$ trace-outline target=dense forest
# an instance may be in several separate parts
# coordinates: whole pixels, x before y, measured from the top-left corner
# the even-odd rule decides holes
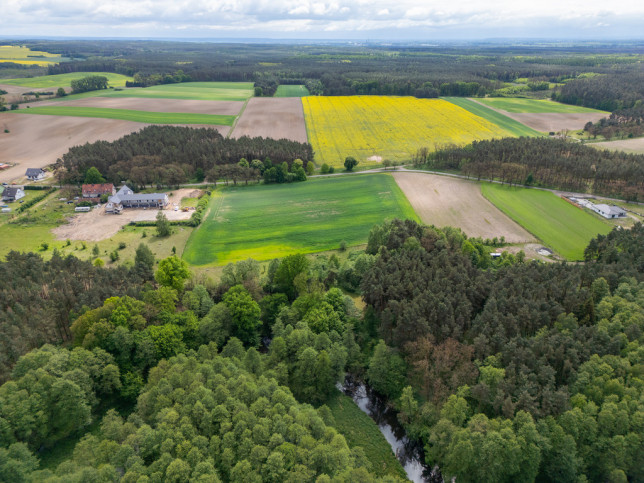
[[[597,149],[581,144],[560,139],[536,138],[505,138],[500,140],[476,141],[465,147],[444,147],[429,155],[427,150],[419,151],[414,160],[415,164],[426,164],[433,169],[457,170],[469,176],[479,179],[501,180],[503,183],[541,186],[585,193],[587,192],[626,199],[644,201],[644,155],[631,154]]]
[[[561,102],[609,111],[614,111],[631,108],[641,105],[644,100],[644,74],[639,70],[625,72],[619,72],[606,75],[597,75],[571,80],[566,83],[553,94],[553,99]]]
[[[167,126],[149,126],[137,132],[125,136],[113,142],[101,141],[73,147],[56,162],[55,167],[60,183],[82,183],[89,168],[94,167],[111,183],[120,184],[124,179],[136,186],[176,185],[194,179],[202,180],[211,171],[216,180],[218,176],[235,181],[255,179],[272,165],[281,166],[284,162],[291,168],[294,161],[298,159],[303,163],[299,167],[305,169],[313,156],[311,144],[292,141],[242,137],[238,139],[225,138],[214,129]],[[249,160],[242,167],[238,164],[241,159]],[[262,160],[257,166],[251,166],[254,160]],[[224,169],[224,165],[236,165],[233,169]]]
[[[641,44],[637,42],[560,44],[536,43],[498,44],[493,42],[477,43],[439,43],[435,45],[407,44],[332,44],[228,43],[149,41],[73,41],[41,40],[26,43],[33,49],[57,53],[74,60],[45,68],[33,67],[33,74],[57,74],[73,72],[115,72],[135,77],[136,86],[182,81],[251,81],[261,89],[260,95],[272,95],[278,84],[304,84],[314,95],[354,95],[358,94],[409,95],[420,97],[435,97],[439,95],[466,96],[519,92],[528,94],[554,83],[567,82],[556,95],[568,98],[565,102],[580,103],[577,98],[570,97],[579,76],[601,74],[620,90],[610,96],[621,105],[605,109],[612,111],[618,107],[629,107],[627,90],[634,73],[641,72]],[[519,79],[528,79],[526,84],[514,84]]]
[[[409,435],[424,442],[428,464],[439,466],[444,477],[465,481],[638,481],[644,478],[644,411],[641,376],[644,321],[644,226],[637,224],[630,230],[615,230],[590,242],[583,265],[529,263],[522,255],[491,259],[491,248],[453,228],[441,229],[395,220],[372,228],[365,252],[355,252],[342,263],[335,255],[292,255],[271,262],[263,275],[257,262],[250,260],[225,266],[218,283],[194,280],[181,260],[173,256],[157,264],[141,248],[130,274],[124,269],[94,269],[93,277],[136,277],[140,285],[129,292],[88,298],[67,319],[68,345],[39,347],[21,357],[13,366],[10,380],[0,387],[0,478],[11,481],[82,481],[104,479],[134,481],[144,476],[153,481],[330,481],[396,481],[394,475],[378,475],[376,461],[369,461],[360,447],[349,447],[325,404],[347,372],[366,380],[394,406]],[[36,255],[12,255],[0,268],[13,271],[12,279],[35,279],[22,294],[32,300],[53,280],[70,278],[82,263],[70,257],[43,264]],[[103,418],[99,428],[83,436],[64,462],[41,469],[38,454],[72,437],[78,439],[96,418]],[[360,292],[367,306],[362,314],[344,292]],[[44,298],[41,311],[57,306],[53,300]],[[115,404],[132,409],[104,412]],[[20,338],[40,328],[33,324]]]
[[[607,117],[601,119],[595,123],[590,122],[585,125],[584,130],[595,139],[597,135],[602,135],[605,139],[610,140],[615,137],[622,139],[644,136],[644,107],[641,103],[631,108],[617,110]]]

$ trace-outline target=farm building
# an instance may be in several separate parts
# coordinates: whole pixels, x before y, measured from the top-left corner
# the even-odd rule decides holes
[[[614,218],[619,218],[626,217],[626,211],[619,207],[614,205],[598,204],[588,203],[588,207],[602,216],[609,219]]]
[[[169,203],[169,199],[166,193],[153,193],[147,194],[143,193],[135,194],[128,186],[124,185],[117,193],[109,198],[106,207],[106,212],[111,213],[119,213],[124,208],[157,208],[162,209]]]
[[[29,180],[33,181],[37,181],[45,178],[45,171],[39,168],[28,168],[26,171],[25,175]]]
[[[117,194],[113,184],[109,183],[104,184],[82,184],[82,197],[84,201],[99,202],[102,195],[106,195],[111,196]]]
[[[24,190],[20,187],[6,187],[2,195],[2,201],[11,202],[19,200],[25,196]]]

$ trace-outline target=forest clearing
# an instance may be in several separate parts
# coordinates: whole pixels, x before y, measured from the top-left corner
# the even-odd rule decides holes
[[[340,167],[347,156],[353,156],[363,165],[369,165],[368,158],[375,156],[398,161],[408,161],[419,148],[432,144],[431,149],[444,144],[464,145],[478,139],[489,139],[513,135],[497,125],[447,101],[439,99],[421,99],[410,97],[377,96],[324,97],[311,96],[302,98],[309,139],[316,154],[316,162]]]
[[[296,253],[311,253],[338,248],[341,240],[349,247],[365,243],[371,226],[387,218],[418,219],[412,207],[392,177],[385,174],[374,174],[329,178],[313,179],[306,182],[290,185],[266,185],[229,187],[217,192],[211,203],[208,214],[198,229],[194,231],[185,248],[183,258],[192,265],[220,265],[249,258],[261,261]]]
[[[259,136],[277,139],[288,139],[300,142],[307,142],[307,134],[301,100],[297,97],[286,96],[279,98],[262,98],[254,97],[249,100],[232,133],[234,139],[244,136],[255,137]]]
[[[599,217],[572,205],[550,191],[513,187],[496,184],[484,183],[481,188],[482,194],[498,208],[543,242],[547,246],[568,260],[574,261],[583,260],[584,250],[590,240],[600,234],[604,235],[611,231],[611,226],[603,221]]]
[[[453,226],[459,228],[470,237],[480,237],[484,239],[491,239],[504,237],[507,243],[522,243],[533,241],[534,237],[481,195],[481,183],[440,175],[405,172],[397,172],[392,175],[423,223],[440,227]]]
[[[274,97],[300,97],[309,96],[310,94],[307,88],[303,85],[279,85],[275,93]]]

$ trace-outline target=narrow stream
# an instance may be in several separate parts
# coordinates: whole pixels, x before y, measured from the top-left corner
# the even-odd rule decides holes
[[[364,383],[348,376],[340,388],[344,394],[352,398],[359,408],[373,419],[376,423],[402,465],[409,479],[415,483],[442,483],[442,478],[438,468],[430,468],[424,464],[424,453],[422,445],[409,440],[403,428],[397,419],[396,412],[389,407],[383,399]]]

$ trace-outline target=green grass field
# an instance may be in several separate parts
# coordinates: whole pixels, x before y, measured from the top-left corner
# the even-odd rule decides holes
[[[337,391],[336,395],[328,400],[327,405],[331,410],[335,420],[335,428],[343,434],[350,448],[358,446],[363,448],[367,457],[372,463],[371,471],[380,478],[389,475],[407,480],[407,476],[402,466],[395,456],[390,446],[378,428],[375,422],[356,405],[351,398]]]
[[[551,192],[533,189],[519,188],[513,188],[496,184],[484,183],[482,187],[482,193],[489,201],[539,239],[546,245],[567,259],[574,261],[583,259],[583,252],[589,241],[598,234],[606,234],[612,229],[609,224],[590,214],[568,203]]]
[[[90,76],[103,76],[108,78],[108,84],[113,87],[121,87],[125,86],[125,82],[133,78],[119,74],[104,72],[77,72],[75,73],[63,74],[42,76],[29,78],[1,79],[0,83],[18,86],[38,88],[47,88],[70,87],[72,81],[84,78]]]
[[[217,100],[244,101],[253,96],[253,83],[245,82],[191,82],[185,83],[160,85],[143,88],[130,88],[118,91],[111,91],[101,96],[108,97],[127,97],[150,98],[163,98],[195,100]]]
[[[522,136],[531,137],[542,136],[541,133],[527,126],[504,115],[470,100],[462,97],[445,97],[444,99],[464,109],[493,123],[517,136]]]
[[[264,185],[223,189],[211,201],[209,212],[200,227],[193,232],[183,253],[183,258],[192,265],[220,265],[250,257],[262,261],[298,252],[307,253],[336,249],[344,239],[348,247],[365,243],[371,227],[387,218],[410,218],[418,220],[410,204],[391,176],[382,174],[311,179],[305,182],[283,185]]]
[[[279,85],[275,94],[274,97],[298,97],[309,96],[310,94],[307,88],[303,85]]]
[[[577,106],[559,103],[554,101],[542,99],[512,98],[482,98],[477,100],[491,107],[513,113],[603,113],[603,111]],[[606,112],[607,115],[611,114]]]
[[[190,113],[171,113],[105,108],[82,107],[66,106],[44,106],[20,110],[15,112],[26,114],[82,117],[116,119],[145,123],[160,124],[194,124],[221,125],[232,126],[236,116],[222,115],[194,114]]]

